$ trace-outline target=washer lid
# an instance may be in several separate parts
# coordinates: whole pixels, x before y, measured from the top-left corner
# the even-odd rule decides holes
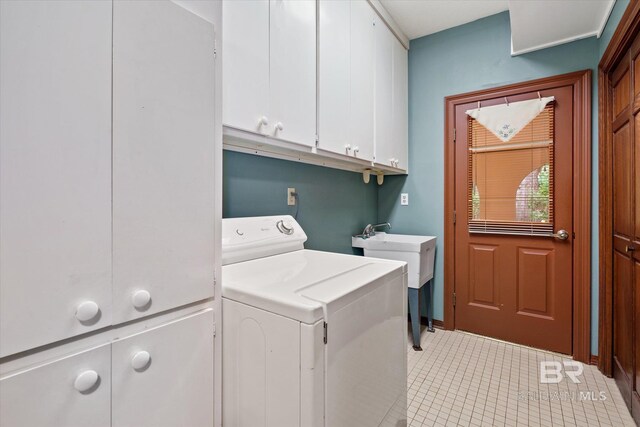
[[[373,290],[390,279],[406,272],[406,263],[402,262],[307,250],[292,252],[224,266],[222,270],[222,281],[223,297],[285,316],[306,323],[313,323],[324,318],[324,311],[329,304],[336,307],[346,304]]]

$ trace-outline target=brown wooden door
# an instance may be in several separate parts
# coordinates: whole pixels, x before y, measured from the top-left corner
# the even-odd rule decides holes
[[[475,202],[476,189],[468,188],[475,185],[470,177],[470,154],[468,138],[471,123],[464,111],[478,107],[476,103],[455,105],[456,146],[455,151],[455,328],[483,335],[566,354],[572,354],[572,276],[573,218],[572,193],[573,161],[573,86],[561,86],[542,91],[541,96],[555,96],[554,113],[552,183],[553,222],[555,231],[566,230],[569,237],[563,241],[549,236],[513,235],[470,233],[469,228],[470,219],[469,204]],[[530,170],[523,169],[520,175],[491,180],[477,194],[481,204],[483,193],[490,194],[496,186],[506,186],[515,194],[526,178],[541,165],[533,159]],[[523,89],[522,93],[508,98],[512,102],[537,98],[540,94]],[[505,103],[504,97],[494,99],[486,99],[481,102],[482,107]],[[508,168],[509,164],[496,161],[485,167]],[[503,204],[507,210],[513,199]]]
[[[613,374],[624,399],[636,418],[640,420],[640,398],[638,392],[640,381],[640,39],[636,39],[625,58],[610,76],[613,102],[611,130],[613,174],[612,178],[613,196],[613,296]]]

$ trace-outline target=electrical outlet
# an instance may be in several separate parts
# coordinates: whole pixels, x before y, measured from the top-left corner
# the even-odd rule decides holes
[[[401,193],[401,205],[405,206],[409,205],[409,197],[408,193]]]
[[[293,206],[296,205],[296,198],[294,195],[296,192],[295,188],[288,188],[287,191],[287,203],[289,206]]]

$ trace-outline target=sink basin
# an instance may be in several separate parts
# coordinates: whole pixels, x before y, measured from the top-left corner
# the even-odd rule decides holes
[[[421,252],[435,247],[436,238],[433,236],[421,236],[411,235],[389,234],[382,232],[378,232],[373,236],[366,239],[359,237],[352,237],[352,246],[369,250],[399,251],[410,252]]]
[[[378,232],[373,236],[366,239],[359,237],[352,237],[352,246],[364,249],[364,256],[402,261],[408,262],[408,284],[410,288],[419,288],[433,278],[433,272],[436,238],[435,236],[422,236],[410,235],[390,234],[382,232]]]

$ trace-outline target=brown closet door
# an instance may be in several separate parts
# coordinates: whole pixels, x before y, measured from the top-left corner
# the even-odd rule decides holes
[[[632,285],[635,296],[631,301],[634,301],[633,308],[634,318],[632,334],[635,338],[634,344],[635,350],[634,378],[632,378],[633,383],[632,394],[632,412],[637,423],[640,421],[640,38],[638,38],[635,43],[632,51],[634,55],[633,63],[634,75],[634,120],[636,124],[634,133],[633,156],[634,162],[632,170],[633,194],[634,209],[632,211],[631,215],[634,225],[633,241],[631,246],[634,250],[630,254],[633,266],[632,268],[633,280]]]
[[[640,324],[640,263],[638,256],[640,243],[640,174],[637,170],[640,163],[640,38],[631,48],[626,58],[611,75],[613,107],[612,128],[613,196],[613,375],[624,399],[629,408],[640,405],[638,390],[640,366],[640,337],[638,333]]]

